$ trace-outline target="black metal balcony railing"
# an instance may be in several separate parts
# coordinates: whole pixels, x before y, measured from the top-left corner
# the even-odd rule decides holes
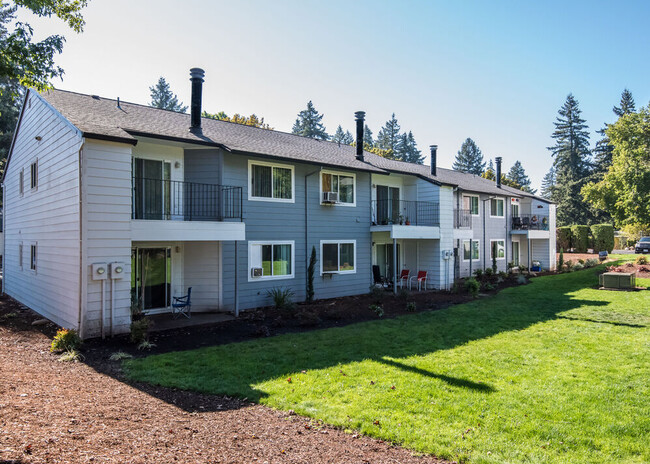
[[[159,220],[200,221],[222,221],[228,219],[237,219],[242,220],[242,188],[240,187],[211,184],[133,177],[132,219]]]
[[[398,224],[407,225],[432,226],[439,226],[439,204],[434,202],[412,201],[388,200],[377,200],[372,202],[372,216],[373,224],[378,225]]]
[[[513,216],[511,220],[512,230],[549,230],[549,220],[548,216],[532,214],[525,215]]]
[[[463,209],[461,210],[454,210],[453,215],[454,213],[454,228],[458,229],[461,228],[472,228],[472,219],[471,210],[467,209]]]

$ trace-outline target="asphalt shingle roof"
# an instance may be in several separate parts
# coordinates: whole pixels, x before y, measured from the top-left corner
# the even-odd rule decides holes
[[[258,128],[202,117],[202,134],[195,134],[189,131],[190,115],[121,101],[118,108],[117,100],[91,95],[53,89],[40,94],[45,100],[88,137],[113,139],[129,143],[137,143],[137,136],[152,136],[212,146],[220,146],[228,150],[357,170],[381,173],[388,172],[415,175],[430,182],[455,186],[467,191],[498,195],[525,196],[546,200],[510,187],[497,188],[495,182],[477,176],[443,168],[438,168],[436,177],[431,175],[429,166],[413,164],[384,158],[369,152],[364,152],[364,162],[356,160],[356,147],[320,141],[283,132]]]

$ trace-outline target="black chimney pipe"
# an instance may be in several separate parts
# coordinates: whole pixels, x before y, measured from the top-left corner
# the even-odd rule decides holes
[[[364,129],[365,111],[355,111],[356,123],[356,158],[361,161],[364,161],[364,149],[363,144]]]
[[[431,161],[431,175],[436,177],[437,173],[437,150],[438,146],[436,145],[430,145]]]
[[[195,133],[201,133],[201,118],[202,96],[202,84],[204,81],[204,77],[205,73],[203,69],[199,68],[191,68],[190,71],[192,85],[191,104],[191,119],[190,132]]]
[[[496,164],[496,184],[498,188],[501,188],[501,177],[502,161],[502,157],[497,157],[495,158]]]

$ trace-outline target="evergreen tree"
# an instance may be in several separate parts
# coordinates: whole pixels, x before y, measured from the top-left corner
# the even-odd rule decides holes
[[[584,201],[579,192],[588,179],[590,172],[589,132],[585,120],[581,118],[581,111],[577,100],[569,93],[564,104],[558,112],[559,115],[554,123],[555,129],[551,137],[556,140],[556,145],[548,148],[551,152],[554,159],[553,166],[555,170],[556,182],[551,198],[557,205],[557,213],[558,225],[583,224],[592,224],[594,217],[594,213]]]
[[[491,158],[489,164],[487,168],[480,176],[489,180],[496,181],[496,171],[493,163]],[[518,183],[516,181],[512,180],[502,173],[501,174],[501,184],[509,186],[518,189],[522,189],[522,186]]]
[[[341,125],[339,125],[334,135],[332,136],[331,141],[341,144],[346,145],[350,145],[354,142],[354,138],[352,134],[348,131],[344,132]]]
[[[400,128],[394,112],[391,117],[380,130],[377,137],[376,147],[386,152],[386,157],[395,159],[398,149],[400,138]]]
[[[305,110],[300,111],[294,124],[292,129],[292,133],[298,135],[319,140],[329,140],[330,136],[326,133],[326,129],[321,122],[324,115],[318,113],[310,99]]]
[[[537,192],[531,188],[531,182],[529,178],[526,174],[521,162],[518,159],[511,168],[506,176],[508,180],[517,184],[521,186],[521,190],[534,194]]]
[[[616,115],[620,117],[628,114],[636,112],[635,107],[635,103],[631,92],[626,88],[621,95],[620,107],[613,107],[613,111]]]
[[[542,181],[541,188],[541,196],[548,199],[552,198],[553,193],[552,193],[556,183],[555,169],[551,165],[551,167],[544,177]]]
[[[10,148],[14,132],[18,119],[22,97],[21,93],[22,89],[16,82],[0,78],[0,177],[4,172],[8,152]],[[2,191],[0,188],[0,209],[2,206]]]
[[[364,128],[363,138],[364,148],[365,150],[369,150],[374,147],[375,143],[373,137],[373,133],[368,126],[369,125],[365,125]]]
[[[183,103],[178,101],[178,97],[170,90],[170,86],[163,77],[160,77],[157,83],[149,88],[151,97],[150,106],[162,109],[185,113],[187,109],[187,106],[183,106]]]
[[[424,158],[421,154],[421,152],[418,148],[411,131],[407,134],[405,133],[400,135],[396,157],[399,160],[416,164],[423,164]]]
[[[477,175],[483,174],[486,164],[483,158],[482,152],[476,144],[471,138],[467,138],[463,143],[460,150],[459,150],[452,167],[455,170],[467,173],[471,173]],[[490,166],[492,166],[492,162],[490,159]]]

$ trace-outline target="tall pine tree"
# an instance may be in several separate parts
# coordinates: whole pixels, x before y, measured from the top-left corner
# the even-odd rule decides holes
[[[521,187],[521,190],[534,194],[537,192],[531,188],[531,181],[526,174],[521,162],[518,159],[510,169],[506,176],[507,179],[517,184]]]
[[[363,141],[365,150],[369,150],[373,148],[375,144],[373,137],[373,133],[368,126],[369,125],[364,125]]]
[[[620,107],[613,107],[613,111],[616,115],[620,117],[628,114],[636,112],[635,106],[635,102],[633,98],[632,94],[627,88],[621,93],[621,98]]]
[[[607,135],[606,131],[609,125],[605,123],[604,127],[597,132],[602,138],[596,142],[594,150],[594,170],[596,177],[594,181],[601,179],[604,174],[612,163],[613,148]],[[619,107],[613,106],[613,113],[619,117],[635,112],[635,103],[631,93],[627,88],[622,93]]]
[[[354,137],[352,135],[349,131],[344,131],[341,125],[339,125],[336,130],[335,134],[332,136],[331,141],[341,144],[347,145],[351,145],[354,141]]]
[[[162,109],[185,113],[187,109],[187,106],[183,106],[183,103],[178,101],[177,95],[172,92],[169,85],[163,77],[160,77],[157,83],[149,88],[151,95],[151,101],[150,106]]]
[[[326,129],[322,123],[323,115],[316,110],[311,100],[310,100],[307,105],[306,109],[299,112],[292,129],[293,134],[315,139],[320,140],[329,140],[330,136],[327,134]]]
[[[452,167],[455,170],[467,173],[471,173],[476,175],[480,175],[484,172],[486,164],[483,158],[482,152],[476,144],[471,138],[467,138],[463,143],[460,150],[458,152]]]
[[[553,190],[556,184],[555,168],[551,167],[544,177],[542,181],[541,188],[541,196],[548,199],[551,199],[553,195]]]
[[[386,153],[386,157],[395,159],[397,153],[400,140],[400,128],[394,112],[391,117],[380,130],[377,137],[376,146],[378,148]]]
[[[594,217],[594,213],[579,194],[588,179],[590,172],[590,161],[589,136],[588,127],[585,120],[581,118],[581,112],[578,101],[569,93],[565,102],[558,112],[559,115],[554,123],[556,129],[551,136],[556,142],[554,146],[548,147],[554,159],[553,164],[556,175],[556,184],[552,191],[552,199],[557,205],[557,219],[559,225],[582,224],[592,224]]]
[[[421,152],[418,148],[415,140],[411,131],[409,131],[408,134],[404,133],[400,135],[396,157],[399,160],[416,164],[423,164],[424,158],[421,154]]]

